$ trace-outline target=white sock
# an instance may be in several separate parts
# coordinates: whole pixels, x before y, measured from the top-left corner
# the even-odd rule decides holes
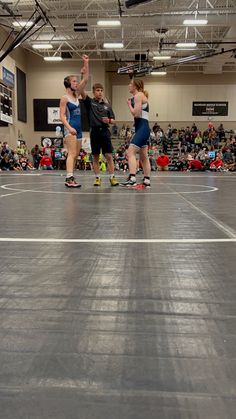
[[[110,174],[110,178],[111,180],[114,176],[114,174]]]
[[[73,173],[67,173],[66,177],[69,178],[69,177],[73,177]]]

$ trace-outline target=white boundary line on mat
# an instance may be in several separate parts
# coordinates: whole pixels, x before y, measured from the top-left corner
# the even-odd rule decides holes
[[[88,243],[86,244],[95,243],[113,244],[128,243],[137,243],[150,244],[155,243],[159,244],[172,243],[178,243],[182,244],[184,243],[188,244],[209,243],[221,243],[236,242],[236,238],[202,238],[184,239],[186,238],[180,239],[120,239],[116,238],[112,239],[68,239],[46,238],[28,238],[6,237],[0,237],[0,242],[11,242],[18,243],[16,242],[31,243]]]

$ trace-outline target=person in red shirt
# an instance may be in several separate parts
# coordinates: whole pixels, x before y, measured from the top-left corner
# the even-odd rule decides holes
[[[157,167],[159,171],[167,171],[168,169],[169,162],[169,158],[167,154],[166,156],[163,152],[157,157],[156,164],[157,162]]]
[[[44,154],[41,159],[40,162],[40,168],[44,170],[53,170],[53,162],[51,157],[46,154]]]
[[[214,125],[212,121],[209,121],[208,124],[208,129],[210,130],[214,129]]]
[[[189,163],[189,168],[190,170],[199,171],[203,169],[203,166],[200,160],[194,159],[195,160],[190,160]]]
[[[215,170],[219,170],[224,168],[224,164],[220,157],[218,155],[215,160],[212,161],[210,165],[210,169]]]

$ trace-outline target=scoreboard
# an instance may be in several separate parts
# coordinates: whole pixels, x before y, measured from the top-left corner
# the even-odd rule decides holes
[[[13,124],[13,92],[11,89],[1,82],[0,83],[0,121],[10,124],[8,123]]]

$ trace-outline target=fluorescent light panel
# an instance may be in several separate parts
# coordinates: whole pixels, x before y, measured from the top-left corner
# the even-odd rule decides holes
[[[62,57],[58,56],[52,56],[50,57],[48,56],[43,58],[45,59],[43,60],[48,61],[62,61]]]
[[[162,55],[164,56],[158,55],[160,56],[154,56],[153,59],[156,60],[167,60],[171,59],[171,56],[166,56]]]
[[[165,71],[152,71],[150,74],[154,76],[163,76],[167,74],[167,72]]]
[[[177,43],[176,46],[178,48],[194,48],[198,45],[194,42],[190,43],[191,42],[186,42],[184,43]]]
[[[98,26],[107,27],[112,27],[121,26],[121,22],[118,20],[101,20],[97,21],[97,23]]]
[[[103,48],[112,49],[112,48],[115,49],[119,49],[124,48],[124,44],[122,43],[104,43],[103,46]]]
[[[208,21],[207,19],[185,19],[183,22],[184,25],[192,25],[194,26],[207,25]]]
[[[35,49],[51,49],[53,48],[52,44],[34,44],[31,46]]]
[[[28,27],[32,25],[34,23],[31,21],[15,21],[14,23],[13,21],[13,26],[16,27]]]

